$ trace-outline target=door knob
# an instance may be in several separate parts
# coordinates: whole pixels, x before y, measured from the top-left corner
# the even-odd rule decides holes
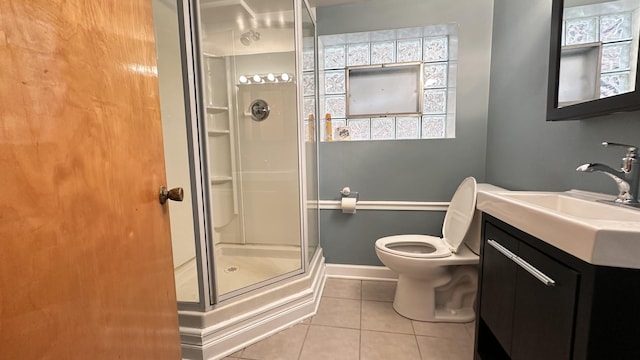
[[[173,188],[169,190],[165,186],[161,186],[159,194],[159,200],[161,204],[165,204],[168,200],[179,201],[183,201],[184,196],[184,192],[182,188],[181,187]]]

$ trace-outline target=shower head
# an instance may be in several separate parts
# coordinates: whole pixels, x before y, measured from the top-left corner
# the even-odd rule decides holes
[[[261,36],[262,35],[258,32],[253,30],[251,30],[244,33],[240,35],[240,41],[243,45],[247,46],[251,45],[252,41],[256,41],[260,40]]]

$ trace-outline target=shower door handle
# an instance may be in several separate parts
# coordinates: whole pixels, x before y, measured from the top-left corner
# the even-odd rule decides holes
[[[159,193],[159,200],[160,204],[165,204],[168,200],[179,201],[183,201],[184,197],[184,193],[183,188],[179,187],[170,189],[170,190],[166,187],[161,185]]]

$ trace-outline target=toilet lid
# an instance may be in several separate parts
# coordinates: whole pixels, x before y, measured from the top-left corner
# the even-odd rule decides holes
[[[462,181],[452,198],[445,217],[442,231],[444,242],[448,245],[451,252],[455,254],[463,241],[471,224],[475,210],[476,204],[476,190],[477,186],[475,178],[469,177]]]

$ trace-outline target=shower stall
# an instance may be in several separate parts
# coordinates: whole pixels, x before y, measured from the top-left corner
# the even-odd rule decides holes
[[[184,189],[185,201],[169,203],[183,358],[212,359],[219,358],[312,315],[317,307],[324,277],[324,261],[319,243],[318,214],[318,146],[315,126],[317,93],[303,92],[302,80],[317,78],[315,25],[306,0],[153,0],[158,58],[158,67],[168,183]]]

